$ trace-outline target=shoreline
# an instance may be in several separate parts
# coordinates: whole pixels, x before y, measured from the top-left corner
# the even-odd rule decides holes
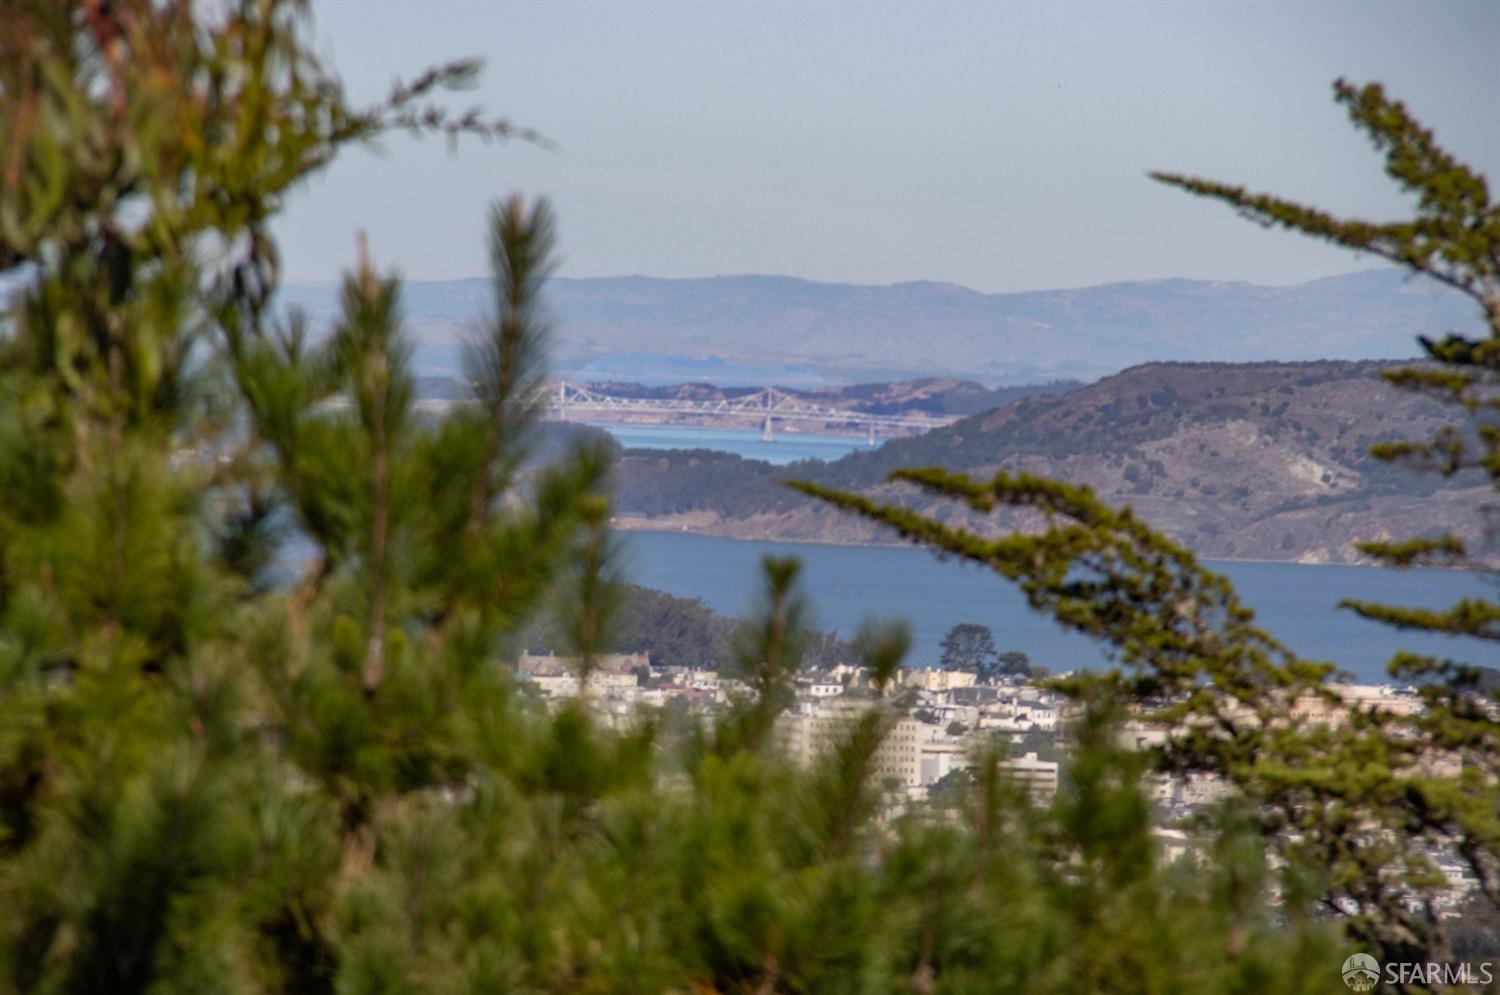
[[[788,538],[769,536],[753,537],[712,532],[686,526],[675,527],[667,524],[655,524],[653,520],[627,516],[620,516],[609,523],[619,532],[640,532],[667,535],[689,535],[707,539],[717,539],[748,543],[773,543],[783,545],[799,545],[878,549],[927,549],[917,542],[862,542],[825,539]],[[1283,559],[1203,555],[1195,551],[1194,555],[1203,563],[1261,564],[1267,565],[1348,568],[1376,570],[1397,570],[1374,562],[1354,563],[1304,561],[1295,559]],[[1465,573],[1483,573],[1487,571],[1428,566],[1405,569]]]

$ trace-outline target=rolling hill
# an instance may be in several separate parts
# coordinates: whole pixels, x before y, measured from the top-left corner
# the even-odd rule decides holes
[[[1450,412],[1435,403],[1391,388],[1380,378],[1381,362],[1327,362],[1212,364],[1164,363],[1141,365],[1065,394],[1027,397],[916,438],[895,440],[837,461],[779,467],[718,453],[627,451],[620,461],[617,507],[625,527],[684,529],[737,537],[843,542],[891,541],[881,530],[787,491],[774,482],[781,476],[798,476],[847,489],[882,493],[939,510],[907,489],[882,483],[896,467],[938,465],[983,477],[1003,468],[1086,483],[1110,503],[1133,506],[1144,519],[1211,557],[1358,563],[1355,540],[1400,537],[1448,529],[1471,533],[1478,522],[1473,510],[1491,491],[1480,482],[1460,477],[1450,481],[1381,463],[1366,455],[1370,444],[1387,439],[1424,437],[1448,420]],[[939,512],[990,533],[1031,524],[1011,514],[983,520],[958,508]]]

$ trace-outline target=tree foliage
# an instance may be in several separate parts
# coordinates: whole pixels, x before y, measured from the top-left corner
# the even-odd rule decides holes
[[[1340,79],[1334,95],[1384,158],[1385,173],[1417,204],[1413,218],[1383,223],[1344,219],[1276,197],[1208,181],[1157,173],[1159,180],[1232,205],[1246,217],[1384,258],[1469,296],[1480,309],[1483,330],[1479,335],[1456,333],[1418,339],[1428,361],[1384,374],[1396,387],[1446,404],[1455,419],[1429,438],[1382,443],[1371,454],[1384,462],[1448,477],[1476,471],[1500,490],[1500,206],[1492,201],[1486,177],[1457,160],[1400,102],[1389,98],[1378,83],[1359,86]],[[1478,878],[1488,899],[1500,904],[1500,799],[1494,788],[1500,769],[1500,742],[1495,703],[1500,700],[1487,669],[1459,659],[1400,652],[1389,663],[1393,678],[1422,681],[1426,711],[1418,727],[1424,744],[1461,760],[1464,771],[1450,784],[1423,785],[1417,794],[1419,836],[1431,831],[1452,845]],[[1397,629],[1457,636],[1476,641],[1458,644],[1457,653],[1479,652],[1500,642],[1500,599],[1466,598],[1446,609],[1409,608],[1346,600],[1345,607]],[[1496,573],[1492,509],[1478,507],[1477,541],[1446,534],[1365,542],[1361,551],[1393,567],[1443,566]]]
[[[1308,879],[1322,909],[1345,918],[1349,935],[1384,960],[1443,961],[1452,951],[1434,903],[1446,885],[1434,858],[1450,856],[1470,869],[1491,901],[1500,899],[1500,741],[1496,694],[1480,688],[1477,667],[1401,652],[1391,662],[1392,677],[1422,679],[1424,711],[1415,717],[1345,708],[1332,683],[1343,676],[1331,664],[1300,659],[1263,631],[1225,579],[1203,568],[1191,551],[1150,528],[1129,510],[1107,507],[1085,487],[1005,471],[983,481],[935,468],[898,470],[888,478],[985,515],[1002,508],[1035,511],[1046,525],[1040,532],[986,539],[906,507],[809,483],[792,483],[799,490],[892,528],[909,539],[987,566],[1018,585],[1032,607],[1112,648],[1123,670],[1056,684],[1075,697],[1101,692],[1131,703],[1136,718],[1163,726],[1169,737],[1153,758],[1160,771],[1215,776],[1237,789],[1264,840],[1293,864],[1313,869]],[[1377,446],[1375,457],[1450,474],[1478,468],[1500,484],[1500,209],[1490,202],[1486,179],[1451,157],[1411,115],[1378,87],[1339,83],[1335,95],[1386,158],[1386,171],[1418,204],[1414,219],[1386,224],[1344,220],[1282,199],[1215,182],[1159,173],[1156,179],[1230,204],[1247,217],[1382,256],[1466,293],[1482,307],[1490,334],[1421,340],[1430,362],[1389,374],[1395,384],[1453,404],[1460,421],[1430,439]],[[1446,612],[1352,603],[1349,608],[1399,627],[1496,641],[1500,603],[1468,598]],[[1364,544],[1365,551],[1398,567],[1435,564],[1486,567],[1484,553],[1454,535]],[[1305,722],[1300,710],[1320,703],[1339,721]]]
[[[614,625],[607,641],[609,652],[648,653],[653,665],[734,671],[734,647],[745,621],[717,613],[700,599],[681,597],[628,582],[622,586]],[[518,642],[532,653],[568,653],[567,616],[554,604],[544,604],[519,635]],[[854,646],[834,632],[815,631],[808,633],[805,657],[809,668],[824,668],[858,659]],[[562,600],[571,597],[570,592],[559,592]]]
[[[962,623],[952,627],[944,636],[940,643],[941,654],[940,663],[944,669],[968,671],[987,678],[996,665],[997,652],[992,631],[988,627],[973,623]]]
[[[1031,676],[1033,668],[1027,653],[1012,650],[997,654],[998,671],[1001,675],[1025,678]]]
[[[1326,991],[1341,952],[1327,925],[1308,919],[1296,879],[1278,877],[1240,823],[1225,819],[1202,869],[1163,865],[1151,836],[1138,759],[1113,748],[1111,702],[1086,711],[1068,784],[1049,805],[1033,805],[986,755],[948,819],[883,817],[874,762],[897,711],[884,696],[907,647],[904,629],[872,627],[856,643],[877,696],[809,770],[780,759],[777,722],[811,643],[796,563],[767,561],[763,609],[737,645],[750,696],[666,754],[649,720],[617,730],[595,723],[585,701],[541,710],[515,691],[499,653],[550,596],[567,602],[570,646],[584,669],[609,643],[621,591],[601,451],[585,446],[527,470],[548,326],[540,290],[554,260],[555,222],[544,201],[497,203],[489,222],[494,301],[472,344],[469,401],[441,422],[416,417],[399,282],[364,251],[343,283],[341,315],[325,335],[274,308],[277,252],[268,226],[285,194],[348,147],[393,129],[505,137],[515,129],[429,103],[435,91],[471,78],[469,62],[423,74],[374,110],[354,110],[309,48],[303,5],[266,0],[224,5],[132,1],[18,5],[0,20],[0,263],[13,288],[0,345],[0,990],[17,992],[772,991]],[[1250,637],[1227,592],[1138,529],[1127,555],[1210,598],[1219,615],[1131,625],[1119,595],[1088,611],[1065,575],[1029,578],[1035,601],[1061,605],[1099,631],[1126,633],[1139,655],[1167,639],[1184,675],[1198,656],[1247,681],[1246,699],[1279,687],[1267,640],[1234,651],[1216,633]],[[1106,514],[1070,491],[1045,491],[1082,515]],[[1245,764],[1230,739],[1222,763]]]

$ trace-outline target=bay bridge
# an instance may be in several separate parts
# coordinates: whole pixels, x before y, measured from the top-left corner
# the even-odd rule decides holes
[[[828,429],[863,430],[872,442],[876,436],[913,434],[943,427],[958,420],[958,416],[915,414],[881,414],[819,404],[773,387],[731,397],[703,398],[648,398],[611,394],[597,385],[564,381],[553,384],[548,401],[549,415],[564,420],[574,416],[600,418],[686,416],[696,423],[760,423],[763,440],[772,441],[777,423],[813,424]]]

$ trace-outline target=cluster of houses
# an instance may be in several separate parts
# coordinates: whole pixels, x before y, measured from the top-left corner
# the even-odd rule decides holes
[[[1059,695],[1012,677],[981,683],[972,672],[927,668],[905,669],[886,696],[900,706],[873,759],[873,772],[889,804],[900,808],[931,799],[950,775],[970,767],[980,745],[1005,740],[1012,748],[1001,769],[1040,800],[1058,791],[1061,756],[1067,748],[1068,705]],[[552,655],[522,655],[515,665],[517,676],[550,703],[575,698],[583,691],[592,712],[620,728],[636,721],[643,707],[673,708],[705,717],[752,692],[748,685],[708,668],[661,667],[642,654],[606,654],[596,658],[582,690],[576,661]],[[863,667],[840,665],[798,677],[794,699],[776,721],[776,741],[790,759],[809,766],[847,740],[850,728],[878,701]],[[1423,706],[1415,691],[1386,685],[1328,685],[1331,697],[1300,697],[1292,707],[1293,722],[1339,724],[1354,710],[1413,716]],[[1163,817],[1157,834],[1169,859],[1188,846],[1186,833],[1164,827],[1225,796],[1229,787],[1211,776],[1154,776],[1147,786]],[[1122,746],[1141,750],[1161,743],[1171,730],[1141,722],[1127,722],[1117,731]],[[1454,902],[1476,885],[1461,866],[1443,866],[1452,883]],[[1423,761],[1435,773],[1453,773],[1457,757],[1433,756]]]
[[[1053,747],[1062,701],[1055,694],[1023,683],[979,684],[973,673],[928,668],[904,670],[894,695],[900,698],[904,714],[892,724],[875,758],[875,774],[892,797],[905,801],[921,801],[930,787],[969,765],[977,740],[1000,735],[1021,743],[1039,733],[1044,750]],[[714,670],[658,666],[643,654],[606,654],[595,659],[583,689],[594,712],[617,726],[632,722],[642,706],[664,707],[673,702],[689,711],[707,713],[751,692],[747,686]],[[781,748],[793,759],[808,765],[845,738],[849,728],[876,701],[866,670],[842,664],[798,678],[795,699],[778,721],[776,733]],[[516,664],[517,676],[549,700],[571,699],[580,695],[577,661],[558,656],[523,654]],[[1031,750],[1003,764],[1009,773],[1038,796],[1050,796],[1057,789],[1059,764]]]

